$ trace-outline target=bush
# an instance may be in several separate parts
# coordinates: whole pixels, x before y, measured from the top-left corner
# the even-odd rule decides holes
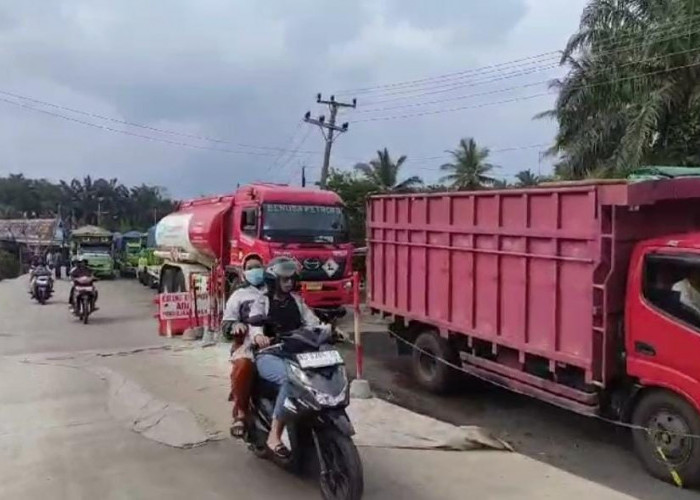
[[[15,278],[19,276],[20,269],[19,262],[18,258],[10,252],[4,250],[0,250],[0,280],[5,279],[11,279]]]

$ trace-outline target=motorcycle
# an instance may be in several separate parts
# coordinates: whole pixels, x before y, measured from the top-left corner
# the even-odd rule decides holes
[[[39,304],[44,305],[50,297],[52,293],[52,284],[51,277],[47,275],[40,275],[35,277],[33,287],[32,294]]]
[[[95,278],[89,277],[80,277],[75,280],[73,299],[73,314],[79,318],[84,324],[88,324],[89,317],[92,312],[94,312],[97,293],[95,286],[94,287]]]
[[[362,462],[352,438],[354,430],[345,409],[349,404],[349,385],[343,360],[339,352],[332,347],[332,334],[329,328],[303,328],[283,335],[277,344],[257,351],[256,356],[268,353],[285,359],[289,375],[289,396],[284,405],[286,416],[286,439],[291,453],[288,459],[281,459],[273,455],[272,460],[279,466],[295,474],[301,474],[312,470],[317,475],[322,496],[326,500],[357,500],[362,497],[364,485]],[[266,443],[271,424],[277,386],[257,377],[254,382],[251,399],[251,415],[246,424],[244,439],[251,451],[260,458],[267,458],[269,454]],[[262,326],[264,319],[251,317],[249,324]]]

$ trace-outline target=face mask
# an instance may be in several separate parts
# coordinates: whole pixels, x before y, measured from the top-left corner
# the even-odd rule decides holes
[[[254,268],[256,269],[251,269],[244,271],[244,276],[247,282],[253,286],[258,287],[263,283],[264,277],[264,270],[261,268]]]

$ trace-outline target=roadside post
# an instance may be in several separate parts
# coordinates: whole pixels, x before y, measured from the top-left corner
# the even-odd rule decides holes
[[[356,378],[351,382],[350,389],[351,397],[357,399],[368,399],[372,397],[370,386],[368,381],[364,379],[363,373],[364,363],[364,354],[362,342],[361,327],[360,287],[360,277],[358,272],[353,273],[353,292],[354,326],[354,339],[356,358]]]

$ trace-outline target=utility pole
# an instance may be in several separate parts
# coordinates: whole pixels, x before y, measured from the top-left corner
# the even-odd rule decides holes
[[[330,160],[332,145],[336,137],[334,132],[343,133],[348,131],[348,123],[343,123],[341,127],[335,125],[339,108],[356,108],[357,100],[353,98],[352,103],[347,103],[336,101],[335,96],[331,96],[329,100],[323,100],[320,92],[317,96],[317,103],[328,105],[330,110],[330,118],[327,123],[323,114],[316,119],[311,119],[311,111],[307,112],[304,118],[305,122],[318,126],[321,130],[326,143],[324,154],[324,160],[321,172],[321,176],[319,185],[321,189],[325,189],[330,165]]]
[[[102,212],[101,205],[102,207],[102,202],[104,199],[103,197],[99,197],[98,200],[97,220],[97,224],[100,228],[101,227],[101,223],[102,217],[103,214],[107,214],[107,212]]]
[[[302,167],[302,168],[301,186],[306,188],[306,183],[305,168],[307,167],[303,166]]]

